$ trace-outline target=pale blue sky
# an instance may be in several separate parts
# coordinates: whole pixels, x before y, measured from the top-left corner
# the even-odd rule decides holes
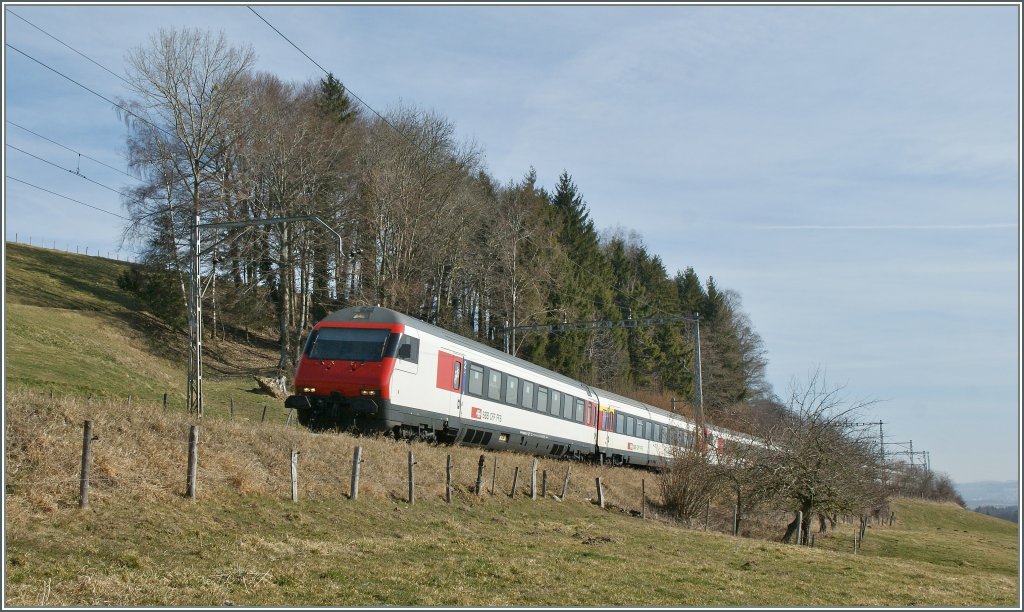
[[[370,105],[382,112],[403,102],[438,111],[484,151],[489,172],[501,182],[519,178],[533,165],[541,184],[551,188],[564,168],[575,178],[599,229],[621,226],[638,231],[671,272],[690,266],[738,293],[768,349],[770,379],[779,394],[819,366],[855,400],[879,400],[863,418],[885,421],[886,437],[930,452],[932,467],[960,481],[1018,478],[1020,461],[1020,324],[1019,6],[255,6],[256,10]],[[317,68],[243,6],[25,6],[6,2],[7,8],[115,72],[123,72],[125,53],[165,26],[222,29],[233,44],[252,44],[260,69],[297,82],[323,77]],[[78,169],[78,156],[9,124],[8,120],[121,169],[124,131],[111,105],[5,46],[5,142],[70,169]],[[118,195],[6,146],[5,151],[5,238],[114,254],[121,220],[22,185],[14,177],[120,214]],[[126,96],[122,82],[4,10],[4,41],[111,99]],[[80,173],[116,189],[132,182],[125,176],[83,158]]]

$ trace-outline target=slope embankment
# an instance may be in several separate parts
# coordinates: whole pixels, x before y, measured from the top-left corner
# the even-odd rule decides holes
[[[672,606],[695,607],[734,606],[1015,606],[1020,602],[1017,526],[949,505],[896,499],[896,524],[872,526],[858,555],[851,550],[852,523],[818,537],[816,549],[718,533],[732,520],[728,510],[716,508],[704,528],[686,529],[668,520],[660,508],[656,474],[539,459],[536,500],[531,495],[532,456],[486,452],[481,495],[476,495],[480,450],[311,432],[287,423],[278,402],[251,394],[251,378],[225,376],[201,423],[186,414],[177,395],[165,407],[160,394],[185,381],[182,360],[155,349],[145,318],[115,286],[110,271],[75,271],[74,266],[123,265],[61,254],[56,263],[29,249],[8,245],[4,418],[5,606]],[[185,497],[189,429],[199,425],[196,500]],[[88,508],[79,509],[84,421],[92,422]],[[358,499],[351,499],[352,456],[359,446],[363,457]],[[783,516],[749,526],[753,535],[769,537]],[[409,501],[409,452],[414,456],[414,504]],[[606,507],[596,504],[596,478],[602,478]],[[451,501],[446,501],[447,461],[452,460]],[[296,502],[292,497],[292,451],[296,454]],[[90,280],[64,289],[68,278]],[[31,281],[43,287],[35,296]]]

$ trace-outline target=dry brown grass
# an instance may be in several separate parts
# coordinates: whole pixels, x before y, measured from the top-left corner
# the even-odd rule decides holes
[[[349,497],[354,447],[363,447],[359,496],[405,504],[408,496],[408,451],[415,453],[416,500],[444,500],[445,468],[448,453],[453,460],[453,497],[471,504],[501,504],[509,500],[515,468],[519,468],[516,497],[529,496],[533,456],[518,453],[483,451],[474,448],[401,442],[385,437],[358,437],[336,432],[314,433],[296,425],[207,416],[200,424],[197,496],[212,499],[223,493],[290,499],[290,452],[297,449],[300,499],[336,499]],[[130,408],[125,402],[62,397],[22,390],[8,390],[6,399],[7,473],[7,511],[9,520],[77,508],[80,471],[83,421],[92,419],[94,436],[89,504],[100,505],[112,497],[140,501],[174,500],[185,494],[189,427],[197,421],[180,412],[162,410],[158,404],[138,404]],[[648,519],[671,521],[675,520],[662,506],[660,475],[647,471],[539,458],[537,478],[538,497],[547,470],[547,497],[560,496],[566,471],[572,469],[565,500],[597,504],[596,478],[602,479],[606,508],[628,514],[640,514],[642,490],[646,490]],[[744,535],[760,538],[777,538],[787,517],[777,513],[745,517]],[[710,531],[731,532],[732,511],[727,501],[711,509],[708,524]],[[483,494],[478,499],[474,491],[480,454],[485,456]],[[705,520],[703,513],[690,525],[703,529]]]
[[[21,390],[8,390],[6,399],[8,516],[16,518],[21,513],[51,512],[77,506],[83,422],[92,419],[94,432],[91,504],[101,504],[111,496],[147,501],[182,496],[185,485],[188,431],[194,420],[179,412],[166,412],[148,405],[130,408],[123,402],[50,396]],[[211,497],[224,490],[247,495],[290,496],[290,450],[299,451],[299,491],[302,498],[337,498],[349,496],[353,450],[361,445],[362,457],[360,496],[404,502],[408,491],[408,450],[414,451],[417,499],[444,499],[446,455],[453,455],[453,494],[472,500],[480,449],[400,442],[384,437],[355,437],[340,433],[314,433],[293,425],[207,418],[200,425],[198,496]],[[602,477],[607,507],[639,512],[641,501],[641,480],[645,478],[650,513],[657,514],[657,475],[633,469],[606,467],[540,458],[538,462],[538,493],[544,469],[548,472],[547,496],[559,495],[567,467],[573,469],[566,498],[578,500],[596,500],[596,477]],[[520,469],[516,496],[529,495],[533,457],[519,453],[485,451],[484,500],[509,498],[515,466]]]

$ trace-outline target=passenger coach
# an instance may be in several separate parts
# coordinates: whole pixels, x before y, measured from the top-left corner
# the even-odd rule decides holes
[[[315,326],[308,338],[295,375],[295,394],[286,399],[286,407],[296,409],[300,423],[313,428],[337,427],[362,431],[392,432],[396,435],[560,457],[608,460],[615,464],[658,466],[671,456],[672,447],[692,445],[694,425],[678,415],[585,384],[409,316],[381,307],[352,307],[332,313]],[[722,431],[718,437],[724,442],[729,435]]]

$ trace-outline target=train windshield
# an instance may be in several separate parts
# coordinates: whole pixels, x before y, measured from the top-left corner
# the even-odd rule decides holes
[[[307,358],[323,360],[380,361],[388,354],[388,350],[394,342],[389,343],[390,330],[384,329],[373,329],[322,327],[311,334],[304,351]]]

